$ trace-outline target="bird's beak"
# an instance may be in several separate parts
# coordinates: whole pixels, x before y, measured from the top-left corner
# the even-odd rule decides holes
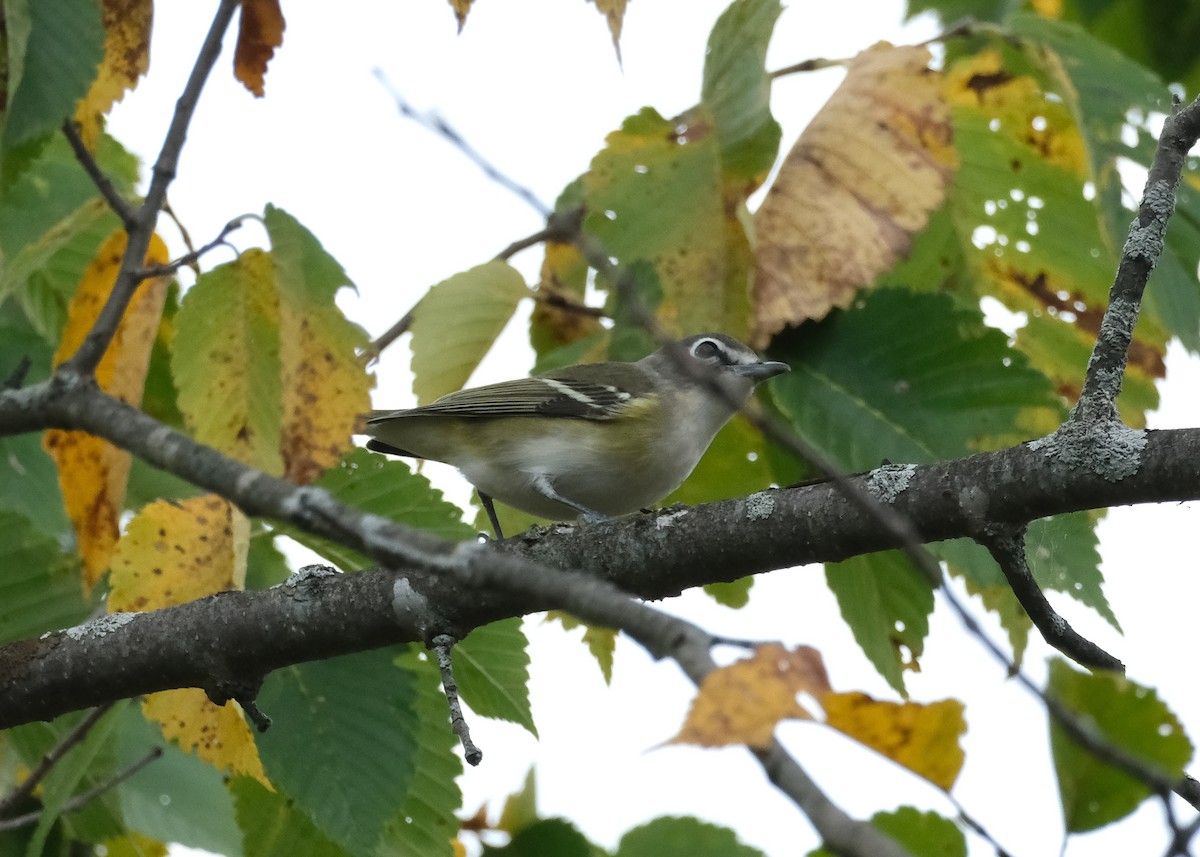
[[[741,365],[734,367],[734,371],[741,376],[749,378],[758,383],[789,371],[791,367],[786,363],[775,361],[763,361],[757,363]]]

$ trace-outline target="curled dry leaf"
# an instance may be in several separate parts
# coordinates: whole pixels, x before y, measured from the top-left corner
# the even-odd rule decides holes
[[[268,62],[272,59],[275,49],[282,44],[285,22],[278,0],[244,0],[242,4],[237,45],[234,60],[235,77],[258,98],[264,96],[264,79]]]
[[[896,47],[881,42],[850,61],[846,79],[806,129],[788,155],[755,218],[756,266],[752,287],[753,343],[761,346],[786,325],[824,317],[832,307],[847,307],[856,293],[910,252],[913,237],[942,203],[955,165],[950,110],[943,96],[940,75],[929,68],[930,53],[922,47]]]
[[[765,747],[771,742],[776,723],[791,718],[810,719],[814,716],[798,703],[797,694],[805,692],[820,700],[831,689],[819,651],[803,645],[791,651],[778,644],[765,644],[757,648],[753,656],[712,672],[703,682],[681,730],[669,743],[690,743],[709,747],[743,744],[753,747]]]

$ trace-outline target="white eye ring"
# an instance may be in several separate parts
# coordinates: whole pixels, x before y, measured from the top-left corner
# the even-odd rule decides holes
[[[724,355],[724,350],[721,345],[715,340],[706,338],[699,341],[692,346],[691,352],[694,357],[704,360],[708,360],[716,358],[721,359]]]

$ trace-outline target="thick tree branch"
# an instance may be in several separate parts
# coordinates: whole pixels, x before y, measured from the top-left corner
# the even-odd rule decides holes
[[[560,606],[545,598],[483,597],[466,599],[445,570],[462,568],[457,548],[426,533],[343,506],[325,492],[267,476],[197,443],[100,391],[91,380],[63,372],[50,382],[0,393],[0,435],[52,427],[86,430],[233,502],[249,514],[285,521],[337,540],[403,572],[364,573],[263,592],[227,593],[168,610],[104,620],[103,626],[0,646],[0,680],[8,690],[0,700],[0,728],[154,690],[188,686],[218,688],[233,678],[250,681],[284,665],[405,641],[425,641],[440,632],[461,634],[490,621]],[[735,579],[752,573],[904,546],[905,542],[831,483],[769,491],[690,509],[670,509],[591,526],[539,529],[491,548],[494,562],[512,568],[544,567],[584,569],[644,598],[659,598],[702,584]],[[1123,428],[1121,448],[1135,457],[1120,479],[1105,468],[1078,466],[1080,452],[1034,443],[931,465],[884,468],[849,480],[909,521],[922,542],[969,536],[988,520],[1021,523],[1053,514],[1123,504],[1200,498],[1200,429],[1140,433]],[[396,613],[387,607],[393,586],[412,593],[411,609]],[[1097,430],[1090,441],[1105,449],[1106,432]]]
[[[657,658],[671,657],[698,688],[717,666],[709,653],[715,638],[697,626],[646,605],[608,583],[576,571],[528,569],[516,575],[494,564],[488,548],[478,545],[470,551],[475,557],[459,575],[473,588],[489,589],[499,594],[552,599],[566,611],[592,624],[622,629]],[[774,739],[764,748],[749,748],[774,786],[790,798],[810,820],[828,848],[844,857],[904,857],[909,852],[870,824],[851,817],[831,801],[778,741]]]

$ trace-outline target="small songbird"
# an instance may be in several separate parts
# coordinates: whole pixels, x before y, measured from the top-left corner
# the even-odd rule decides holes
[[[762,360],[751,348],[728,336],[706,332],[669,345],[638,361],[574,365],[535,376],[453,392],[427,405],[406,410],[373,412],[366,426],[369,450],[450,463],[476,488],[498,538],[503,538],[492,503],[493,498],[527,513],[555,520],[579,517],[588,522],[631,513],[661,500],[686,480],[717,433],[748,399],[759,382],[790,370],[786,363]]]

